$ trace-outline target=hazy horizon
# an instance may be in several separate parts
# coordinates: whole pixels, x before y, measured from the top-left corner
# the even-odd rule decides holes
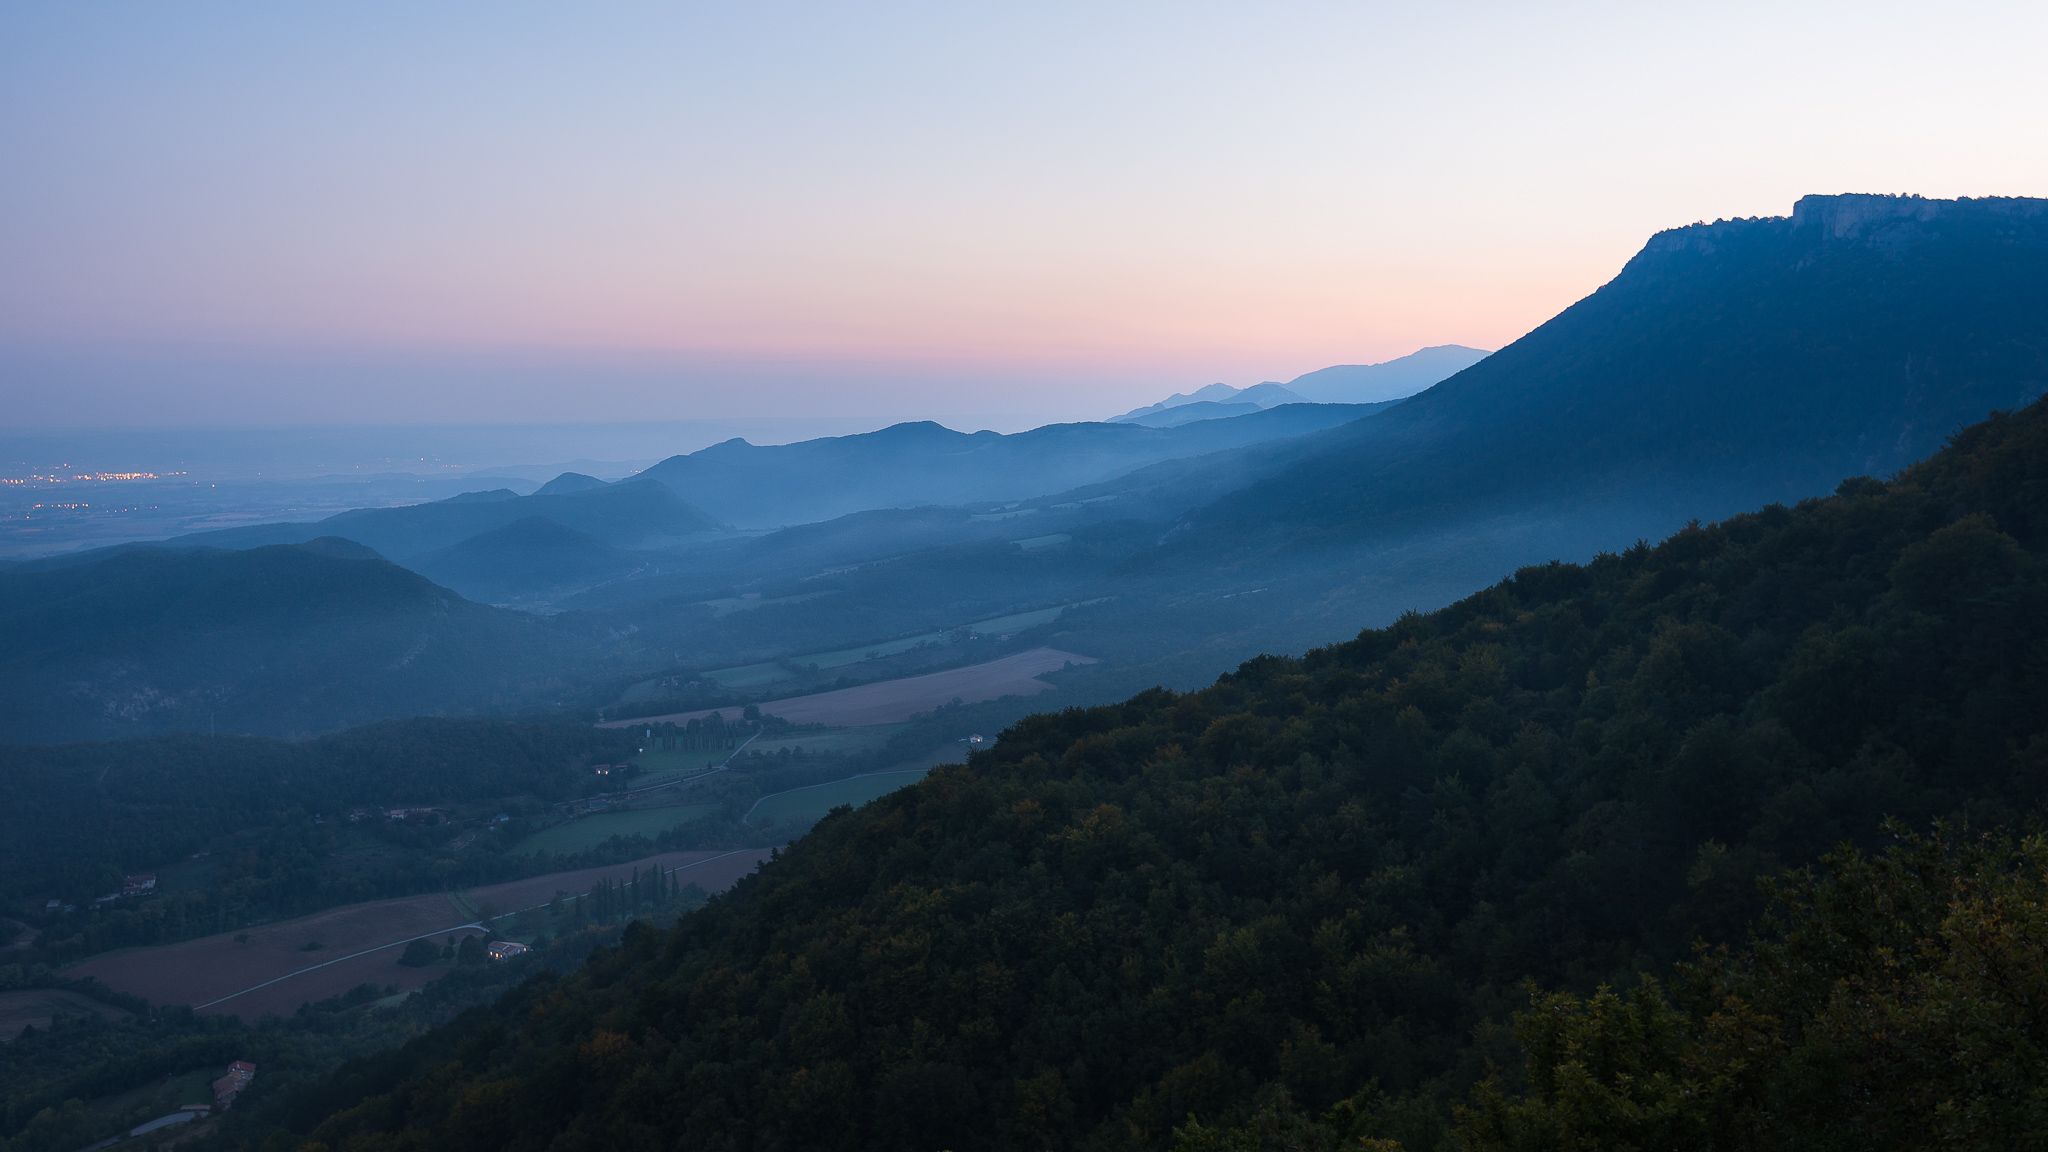
[[[1852,191],[2017,195],[2048,193],[2048,149],[2015,147],[2048,120],[2048,84],[2026,56],[2048,16],[2017,4],[1950,7],[1937,22],[1906,6],[1718,9],[1715,20],[1628,7],[1085,7],[973,12],[911,4],[858,12],[797,4],[730,9],[274,8],[112,5],[11,10],[0,19],[0,389],[8,428],[674,420],[806,415],[891,421],[952,412],[1097,419],[1216,381],[1243,386],[1446,343],[1499,348],[1598,286],[1657,230],[1707,218],[1785,214],[1801,194]]]

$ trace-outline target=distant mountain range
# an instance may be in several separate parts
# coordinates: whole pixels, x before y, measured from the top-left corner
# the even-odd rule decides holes
[[[1476,364],[1491,354],[1486,351],[1457,345],[1430,346],[1404,357],[1371,365],[1338,365],[1307,373],[1288,382],[1284,387],[1314,403],[1377,403],[1409,397]]]
[[[872,433],[761,447],[737,439],[662,461],[639,475],[663,482],[688,501],[720,519],[744,527],[772,527],[815,522],[862,510],[1017,499],[1107,479],[1152,463],[1298,435],[1347,423],[1367,413],[1351,405],[1292,405],[1169,429],[1106,423],[1056,424],[1014,434],[956,432],[930,422],[898,424]]]
[[[1238,415],[1286,404],[1309,402],[1305,398],[1274,382],[1267,382],[1241,390],[1221,383],[1208,385],[1191,394],[1175,394],[1160,403],[1137,409],[1110,419],[1110,423],[1133,423],[1156,427],[1171,427],[1201,419],[1209,419],[1227,415]]]
[[[1412,398],[1375,405],[1292,404],[1162,429],[1130,423],[1060,424],[1006,437],[917,424],[769,448],[733,441],[667,460],[617,485],[569,472],[529,498],[494,490],[409,508],[355,510],[314,524],[258,525],[125,550],[243,547],[347,536],[470,598],[563,611],[537,646],[557,668],[733,666],[943,630],[1005,612],[1075,604],[1037,637],[1103,660],[1083,673],[1108,697],[1153,683],[1194,684],[1260,651],[1294,650],[1456,599],[1524,563],[1583,558],[1615,539],[1662,537],[1692,519],[1827,493],[1846,476],[1887,474],[1930,454],[1954,429],[2035,399],[2048,385],[2048,201],[1808,196],[1790,217],[1722,222],[1661,232],[1604,287],[1498,353],[1429,348],[1402,372],[1471,364]],[[161,661],[153,631],[110,632],[82,624],[112,669]],[[1286,385],[1295,392],[1389,380],[1399,362],[1312,374]],[[13,566],[11,579],[118,558],[120,549]],[[507,670],[531,667],[480,639],[468,647]],[[714,607],[746,593],[757,597],[743,613]],[[450,697],[424,693],[413,707],[454,707]],[[52,655],[35,668],[86,667]]]
[[[1305,374],[1286,384],[1270,381],[1241,389],[1218,382],[1112,418],[1108,422],[1168,427],[1297,403],[1381,404],[1406,398],[1478,362],[1490,353],[1457,345],[1427,347],[1405,357],[1373,365],[1338,365]]]
[[[531,607],[626,577],[647,578],[729,554],[712,546],[745,537],[720,522],[803,524],[876,509],[1014,498],[1121,475],[1158,461],[1277,441],[1347,423],[1376,410],[1371,406],[1295,404],[1180,430],[1104,424],[1051,425],[1020,434],[958,433],[930,423],[897,425],[872,433],[760,448],[739,439],[662,462],[637,476],[613,483],[566,471],[527,497],[506,489],[481,490],[426,504],[353,510],[318,521],[260,524],[1,565],[0,570],[41,571],[87,563],[121,552],[171,548],[245,548],[345,535],[475,600]],[[679,488],[716,509],[716,515],[676,495]],[[1001,531],[986,525],[965,534],[975,540]]]
[[[841,604],[911,601],[932,606],[932,617],[889,616],[908,631],[987,586],[995,570],[963,562],[997,528],[1014,540],[1060,532],[1131,549],[1109,569],[1047,571],[1037,600],[1102,601],[1059,620],[1060,644],[1106,660],[1088,676],[1193,684],[1258,651],[1292,650],[1452,600],[1524,563],[1585,558],[1611,540],[1666,536],[1690,519],[1827,493],[1845,476],[1889,473],[1932,452],[1952,430],[2039,396],[2048,379],[2048,234],[2041,200],[1804,199],[1792,217],[1702,225],[1659,234],[1609,284],[1517,342],[1417,396],[1339,427],[1157,463],[1040,498],[983,505],[903,523],[879,513],[741,543],[663,579],[675,588],[801,580],[808,591],[839,590]],[[643,623],[631,584],[607,589],[602,610]],[[761,613],[748,622],[765,642],[777,616]],[[1012,571],[1042,562],[1019,553]]]

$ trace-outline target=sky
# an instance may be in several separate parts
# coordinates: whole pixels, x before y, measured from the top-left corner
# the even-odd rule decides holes
[[[787,418],[929,418],[1001,428],[1111,414],[1216,380],[1241,386],[1446,343],[1497,348],[1603,284],[1656,230],[1719,217],[1786,214],[1808,192],[2048,196],[2048,7],[2039,4],[931,3],[170,4],[102,0],[0,7],[0,429]]]

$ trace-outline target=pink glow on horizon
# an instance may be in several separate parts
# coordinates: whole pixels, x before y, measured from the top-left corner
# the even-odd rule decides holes
[[[1214,380],[1243,385],[1450,343],[1499,348],[1600,286],[1657,230],[1719,216],[1780,215],[1807,192],[2048,195],[2048,74],[2033,59],[2048,9],[1999,3],[1743,5],[1713,11],[1602,4],[1032,6],[622,5],[603,14],[547,5],[194,8],[114,0],[94,6],[14,6],[0,23],[0,365],[6,423],[62,422],[109,408],[161,420],[238,417],[402,419],[488,407],[538,420],[819,407],[873,413],[1022,411],[1099,416]]]

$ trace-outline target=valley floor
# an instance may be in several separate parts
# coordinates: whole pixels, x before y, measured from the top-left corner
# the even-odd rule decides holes
[[[66,976],[94,978],[116,990],[141,996],[158,1005],[189,1004],[204,1013],[233,1013],[252,1020],[265,1013],[290,1014],[302,1003],[326,999],[367,983],[410,991],[448,972],[444,966],[406,967],[397,963],[405,943],[424,936],[437,937],[477,923],[446,893],[338,907],[307,917],[247,928],[247,942],[237,942],[233,933],[96,957],[69,969]],[[582,893],[604,878],[619,882],[654,868],[675,872],[677,879],[715,893],[731,886],[766,860],[772,848],[724,852],[673,852],[613,866],[550,874],[473,889],[460,894],[471,906],[491,905],[501,916],[548,903],[559,892]]]
[[[1037,677],[1069,666],[1097,663],[1095,658],[1043,646],[990,662],[929,674],[879,682],[760,704],[762,711],[796,724],[817,723],[835,726],[859,726],[897,723],[952,702],[977,703],[1012,695],[1035,695],[1053,687]],[[628,728],[669,723],[683,724],[720,712],[735,711],[729,707],[607,722],[598,727]]]

